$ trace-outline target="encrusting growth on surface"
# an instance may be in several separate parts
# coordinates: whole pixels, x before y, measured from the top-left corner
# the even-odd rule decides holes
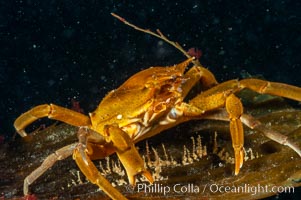
[[[191,143],[184,145],[183,146],[181,158],[177,155],[172,155],[170,150],[166,149],[165,145],[162,143],[160,148],[150,147],[148,141],[146,141],[145,146],[145,150],[142,157],[145,163],[145,167],[146,167],[150,170],[155,181],[161,181],[169,179],[167,176],[162,175],[163,168],[173,167],[177,167],[192,164],[206,158],[208,154],[206,145],[202,145],[202,139],[200,135],[195,136],[191,136],[190,139]],[[113,186],[120,186],[128,184],[125,171],[119,160],[111,157],[106,157],[105,160],[99,161],[99,166],[101,174],[106,177],[113,177],[111,181]],[[219,158],[226,163],[234,164],[234,158],[230,156],[231,153],[227,152],[225,148],[220,149],[218,148],[217,133],[215,132],[212,143],[211,141],[212,147],[212,153],[218,155]],[[251,148],[244,150],[244,159],[245,161],[260,157],[257,152],[254,156],[254,153]],[[72,180],[72,185],[82,184],[83,183],[78,173],[77,177],[77,181]],[[138,177],[137,182],[144,182],[147,180],[143,177]],[[176,160],[174,157],[178,157]],[[220,165],[221,167],[224,165]]]

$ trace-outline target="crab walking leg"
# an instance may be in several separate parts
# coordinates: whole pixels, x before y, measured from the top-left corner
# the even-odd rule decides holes
[[[301,101],[301,88],[299,87],[294,86],[282,83],[272,82],[262,80],[258,79],[244,79],[239,81],[239,86],[241,89],[246,88],[248,88],[259,93],[263,94],[267,94],[279,96],[291,99],[298,101]]]
[[[128,134],[120,129],[118,126],[112,125],[107,125],[105,128],[105,132],[107,135],[109,139],[113,144],[116,149],[116,152],[121,162],[125,168],[127,172],[127,174],[130,184],[134,186],[135,184],[135,176],[139,174],[141,174],[151,183],[153,183],[153,178],[150,172],[145,169],[144,161],[143,160],[139,154],[132,141]]]
[[[230,125],[230,130],[232,141],[232,145],[234,149],[235,157],[235,174],[236,176],[239,172],[239,171],[242,166],[244,159],[243,151],[244,139],[243,127],[240,118],[243,113],[243,107],[241,101],[233,94],[231,94],[226,100],[226,109],[229,115]]]
[[[255,79],[245,79],[241,80],[230,80],[223,83],[217,85],[205,91],[199,95],[195,97],[192,101],[202,102],[207,103],[202,99],[209,97],[209,96],[213,96],[218,93],[225,92],[235,93],[244,89],[247,88],[261,94],[267,94],[279,96],[287,98],[298,101],[301,101],[301,88],[299,87],[294,86],[282,83],[263,81],[265,80]]]
[[[241,117],[242,122],[247,126],[252,129],[258,130],[259,131],[272,140],[280,144],[285,145],[291,148],[292,149],[301,157],[301,149],[293,142],[286,136],[278,132],[268,128],[263,124],[250,115],[244,114]]]
[[[237,175],[243,163],[243,145],[244,141],[243,134],[243,127],[241,122],[240,117],[243,111],[243,107],[240,101],[233,93],[237,87],[237,80],[232,80],[227,82],[223,83],[204,92],[192,99],[189,103],[191,109],[185,108],[183,109],[185,114],[183,115],[188,115],[197,117],[212,111],[225,106],[228,113],[228,117],[230,121],[230,130],[235,156],[235,174]],[[199,108],[198,112],[195,108]]]
[[[113,153],[107,149],[115,150],[118,156],[125,168],[127,172],[130,184],[135,185],[135,175],[140,174],[144,175],[152,184],[153,180],[152,176],[144,167],[144,163],[133,143],[128,135],[115,125],[107,125],[104,132],[107,137],[108,143],[106,143],[107,147],[103,149],[105,151],[102,153],[97,153],[101,157]],[[92,146],[86,141],[91,137],[91,133],[94,134],[91,130],[84,128],[80,128],[78,134],[79,142],[77,147],[74,152],[73,156],[78,166],[83,173],[91,183],[95,184],[107,194],[110,198],[118,200],[126,199],[120,192],[113,187],[109,181],[102,176],[89,157],[90,151],[101,150],[101,146]]]
[[[92,131],[84,127],[81,127],[78,132],[78,137],[79,141],[78,144],[75,149],[73,154],[73,158],[76,162],[81,171],[91,183],[95,184],[102,190],[111,198],[115,200],[126,200],[126,199],[118,190],[114,188],[111,184],[106,178],[102,176],[94,164],[91,160],[89,156],[90,151],[94,151],[95,149],[88,148],[92,146],[87,146],[87,142],[89,137],[91,137],[91,133],[94,134]]]
[[[75,150],[73,154],[73,158],[76,162],[81,171],[91,183],[95,184],[102,190],[111,198],[115,200],[125,200],[128,199],[124,197],[118,190],[114,188],[108,180],[102,176],[96,167],[86,154],[86,152],[79,149],[83,146],[79,145]],[[85,156],[84,157],[82,153],[80,152],[85,152]]]
[[[36,169],[29,175],[24,179],[24,184],[23,189],[24,195],[27,195],[29,190],[28,189],[30,184],[31,184],[38,178],[46,171],[56,163],[57,161],[62,160],[72,155],[73,152],[77,144],[78,143],[73,143],[73,144],[65,146],[59,149],[47,157],[40,166]]]
[[[64,122],[71,125],[78,126],[90,126],[91,124],[90,119],[89,117],[82,114],[69,109],[65,108],[52,104],[44,104],[35,107],[28,111],[24,113],[15,120],[14,125],[15,128],[19,134],[23,137],[27,136],[27,135],[24,129],[30,124],[37,120],[41,118],[46,117]]]
[[[194,85],[199,81],[201,81],[202,84],[200,85],[206,89],[210,88],[218,84],[214,76],[210,71],[203,67],[197,66],[195,65],[186,72],[184,76],[186,80],[185,81],[182,86],[182,94],[184,98],[189,92]]]
[[[243,163],[243,146],[244,142],[243,127],[240,118],[243,112],[243,107],[240,100],[233,94],[228,92],[222,92],[206,97],[201,100],[197,97],[190,102],[190,104],[182,104],[182,109],[184,113],[183,115],[187,117],[197,117],[206,118],[206,112],[222,107],[225,105],[227,113],[226,118],[227,121],[230,121],[230,130],[232,141],[232,145],[234,149],[235,157],[235,175],[237,175]],[[209,114],[208,114],[209,118],[215,118]]]
[[[261,122],[250,115],[246,114],[242,114],[240,118],[242,123],[251,129],[255,130],[261,133],[267,137],[268,138],[280,144],[285,145],[289,147],[293,150],[301,157],[301,150],[299,146],[297,145],[292,141],[288,139],[288,137],[274,130],[267,127],[266,125],[261,123]],[[229,121],[229,119],[227,111],[223,109],[220,109],[216,112],[211,114],[203,117],[202,119],[218,120],[225,121]]]

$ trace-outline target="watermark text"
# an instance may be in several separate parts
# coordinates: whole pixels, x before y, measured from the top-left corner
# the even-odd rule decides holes
[[[204,193],[202,194],[208,193],[206,194],[215,193],[248,193],[252,195],[255,195],[259,193],[294,193],[294,186],[283,186],[267,185],[263,185],[259,184],[255,185],[246,184],[235,186],[237,185],[225,185],[215,184],[197,185],[192,183],[184,184],[165,185],[156,183],[151,185],[144,183],[138,183],[135,189],[138,192],[151,193],[155,193],[165,195],[169,193],[186,194],[197,194]]]

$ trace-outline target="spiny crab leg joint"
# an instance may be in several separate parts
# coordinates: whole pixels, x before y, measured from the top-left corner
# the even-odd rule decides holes
[[[189,56],[186,52],[178,43],[170,41],[157,29],[157,33],[137,27],[112,12],[112,15],[129,26],[141,31],[159,38],[172,45],[183,53],[189,59],[174,66],[162,67],[152,67],[139,72],[131,77],[118,88],[110,92],[100,103],[96,110],[87,116],[78,112],[52,104],[45,104],[37,106],[24,113],[15,120],[14,125],[17,131],[22,137],[26,136],[25,128],[38,119],[45,117],[63,122],[80,128],[78,134],[79,142],[64,147],[47,157],[42,165],[25,178],[24,185],[24,194],[28,195],[28,186],[32,183],[57,161],[72,155],[79,168],[89,181],[97,185],[109,196],[113,199],[126,199],[120,192],[111,185],[109,181],[102,176],[91,160],[101,159],[116,153],[126,171],[130,184],[135,185],[135,177],[139,174],[143,175],[151,184],[153,180],[151,173],[146,170],[144,163],[134,144],[186,121],[198,119],[205,119],[226,120],[230,122],[230,132],[234,149],[235,165],[234,173],[238,174],[243,162],[243,147],[244,143],[243,124],[251,128],[261,131],[265,135],[275,141],[288,146],[294,150],[301,156],[300,148],[281,134],[266,127],[252,117],[243,113],[243,107],[240,99],[236,97],[236,93],[246,88],[262,94],[276,95],[301,102],[301,88],[290,85],[256,79],[230,80],[219,84],[212,73],[201,65],[198,60]],[[194,85],[200,82],[205,90],[187,102],[183,101]],[[189,70],[185,69],[192,63],[193,65]]]

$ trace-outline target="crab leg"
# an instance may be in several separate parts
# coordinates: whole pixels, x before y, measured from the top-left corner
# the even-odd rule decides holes
[[[29,185],[31,184],[38,178],[46,171],[56,163],[57,161],[62,160],[72,155],[73,152],[76,147],[77,143],[73,143],[73,144],[65,146],[59,149],[47,157],[40,166],[36,169],[29,175],[24,179],[24,184],[23,189],[24,195],[27,195],[29,190],[28,189]]]
[[[80,128],[78,133],[79,143],[77,147],[74,152],[73,156],[78,166],[90,182],[94,183],[113,199],[126,199],[123,195],[110,184],[99,172],[89,157],[90,151],[99,151],[102,149],[105,151],[103,153],[95,152],[101,156],[97,158],[99,158],[108,155],[115,151],[127,172],[128,178],[131,185],[135,185],[135,176],[138,174],[143,174],[152,184],[153,180],[152,175],[145,169],[143,160],[142,159],[130,138],[127,134],[115,125],[107,125],[104,132],[107,138],[106,148],[101,148],[101,145],[93,146],[89,143],[87,143],[91,136],[97,138],[92,131],[84,128]]]
[[[292,149],[301,157],[301,149],[292,141],[288,139],[288,137],[274,130],[269,128],[265,125],[261,123],[261,122],[250,115],[246,114],[242,114],[240,118],[243,124],[250,128],[250,129],[255,130],[261,133],[267,137],[268,138],[280,144],[285,145],[291,148]],[[203,117],[202,119],[218,120],[225,121],[229,121],[228,113],[223,109],[220,109],[216,112],[211,114]]]
[[[243,107],[239,99],[230,91],[225,91],[203,97],[204,96],[200,95],[191,100],[189,104],[182,104],[183,115],[187,117],[198,117],[205,118],[204,114],[209,111],[217,109],[225,106],[228,114],[228,119],[230,122],[230,130],[235,156],[235,175],[237,175],[243,163],[243,146],[244,142],[243,131],[243,127],[240,118],[243,112]],[[199,96],[203,96],[200,99]],[[206,92],[202,93],[203,94]]]
[[[244,141],[243,126],[241,121],[240,118],[243,112],[243,107],[241,101],[233,94],[231,94],[226,100],[226,104],[225,106],[227,111],[229,115],[230,125],[230,130],[232,141],[232,145],[234,150],[235,160],[235,174],[236,176],[239,172],[239,171],[242,166],[244,160],[243,149]]]
[[[111,198],[115,200],[116,199],[125,200],[128,199],[124,197],[118,190],[114,188],[108,180],[102,176],[94,164],[82,149],[81,149],[80,145],[74,152],[73,157],[81,171],[91,183],[95,184],[102,190]],[[84,157],[81,152],[85,153]]]
[[[213,74],[208,70],[206,68],[194,65],[194,66],[187,71],[184,76],[186,79],[185,83],[183,83],[182,87],[183,93],[182,91],[182,96],[185,97],[189,92],[194,85],[199,81],[201,82],[202,88],[203,86],[206,90],[207,89],[218,84]]]
[[[267,94],[279,96],[287,98],[298,101],[301,101],[301,88],[299,87],[294,86],[282,83],[272,82],[262,80],[258,79],[244,79],[239,81],[239,84],[240,90],[244,88],[248,88],[259,93],[263,94]]]
[[[111,184],[106,178],[102,176],[88,155],[89,153],[89,148],[87,148],[87,144],[88,138],[90,134],[88,129],[82,128],[80,128],[78,132],[79,143],[75,149],[73,154],[73,158],[76,162],[81,171],[91,183],[95,184],[102,190],[111,198],[115,200],[118,199],[123,200],[128,199],[124,197],[118,190],[114,188]]]
[[[301,101],[301,88],[281,83],[271,82],[261,80],[257,79],[244,79],[240,81],[236,80],[232,80],[225,82],[210,89],[200,94],[190,101],[190,105],[197,107],[205,113],[212,110],[226,106],[226,109],[229,115],[230,125],[230,129],[232,140],[233,145],[235,153],[235,174],[239,174],[238,173],[243,161],[242,157],[243,137],[243,129],[241,124],[241,117],[243,108],[238,98],[234,96],[234,93],[246,88],[253,90],[259,93],[266,94],[276,95],[288,98],[299,101]],[[276,141],[289,146],[293,149],[300,155],[300,151],[298,147],[294,145],[283,136],[264,129],[265,127],[258,124],[252,128],[259,127],[263,128],[263,133],[268,137]],[[245,120],[244,123],[249,122]],[[244,116],[242,119],[246,119]]]
[[[27,135],[24,129],[30,124],[37,120],[41,118],[46,117],[64,122],[71,125],[78,126],[90,126],[91,124],[90,119],[89,117],[82,114],[69,109],[64,108],[53,104],[44,104],[35,107],[28,111],[24,113],[15,120],[14,125],[15,128],[19,134],[23,137],[27,136]]]
[[[291,148],[292,149],[301,157],[301,149],[293,142],[286,136],[278,132],[268,128],[263,124],[250,115],[244,114],[241,117],[242,122],[247,126],[252,129],[258,130],[259,131],[272,140],[280,144],[285,145]]]

